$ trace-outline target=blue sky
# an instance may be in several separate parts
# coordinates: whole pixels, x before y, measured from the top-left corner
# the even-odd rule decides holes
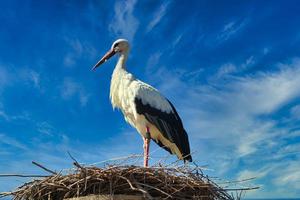
[[[112,42],[118,38],[127,38],[131,43],[132,48],[127,65],[129,71],[157,88],[173,102],[182,118],[189,135],[194,158],[199,165],[208,165],[208,174],[230,180],[258,177],[251,184],[261,186],[260,190],[247,193],[246,197],[300,197],[300,191],[300,45],[300,9],[298,1],[157,1],[13,1],[0,2],[0,153],[0,173],[42,173],[31,164],[32,159],[54,169],[71,168],[71,161],[67,154],[67,150],[82,163],[92,163],[108,159],[142,152],[142,140],[135,130],[126,124],[120,112],[112,110],[109,99],[109,87],[111,74],[117,58],[112,59],[95,72],[90,72],[91,68],[110,47]],[[22,183],[24,179],[4,179],[0,178],[0,191],[9,190]],[[164,151],[152,144],[153,157],[167,155]]]

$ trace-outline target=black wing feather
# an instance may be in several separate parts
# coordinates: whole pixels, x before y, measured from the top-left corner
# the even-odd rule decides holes
[[[178,148],[182,154],[183,159],[191,162],[192,158],[190,154],[190,148],[188,139],[188,135],[184,129],[182,122],[175,108],[169,100],[168,100],[174,112],[167,113],[153,107],[152,108],[149,104],[143,105],[142,100],[137,97],[135,99],[136,109],[138,114],[143,114],[148,121],[156,126],[161,133],[162,133],[164,137],[173,143],[175,143]],[[171,154],[171,150],[167,147],[163,145],[160,141],[155,141],[158,145],[166,150]]]

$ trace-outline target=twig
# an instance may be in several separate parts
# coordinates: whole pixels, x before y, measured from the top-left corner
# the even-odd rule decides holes
[[[135,183],[149,188],[150,188],[158,191],[166,195],[167,197],[171,198],[173,197],[169,194],[157,188],[147,184],[139,183]]]
[[[34,177],[32,178],[37,177],[50,177],[46,175],[29,175],[15,174],[0,174],[0,177],[25,177],[23,178]]]
[[[33,164],[45,170],[46,171],[55,175],[57,175],[57,173],[49,169],[48,169],[40,164],[34,161],[32,161],[32,165]]]
[[[120,176],[120,178],[126,180],[132,190],[139,191],[147,195],[148,197],[149,193],[148,192],[142,189],[136,188],[134,187],[129,179],[123,176]]]
[[[67,152],[71,159],[74,161],[73,164],[74,165],[78,168],[84,169],[85,168],[81,166],[75,158],[71,155],[69,151]]]
[[[246,182],[251,180],[256,179],[256,177],[252,177],[250,178],[238,180],[226,181],[222,182],[218,182],[218,184],[231,184],[235,183]]]
[[[261,188],[259,187],[250,187],[246,188],[233,188],[223,189],[226,191],[240,191],[255,190]]]

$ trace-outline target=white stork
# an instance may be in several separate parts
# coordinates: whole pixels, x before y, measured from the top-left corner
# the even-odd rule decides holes
[[[132,126],[136,128],[143,138],[144,142],[144,167],[148,166],[150,140],[151,139],[171,154],[176,154],[179,159],[186,161],[192,161],[187,133],[184,129],[182,122],[175,108],[169,100],[159,93],[159,91],[153,87],[137,79],[130,73],[126,71],[126,66],[125,66],[129,51],[129,44],[127,40],[123,39],[118,39],[113,43],[111,48],[93,68],[94,70],[118,52],[120,56],[112,75],[110,90],[110,97],[113,108],[118,107],[124,115],[125,120]]]

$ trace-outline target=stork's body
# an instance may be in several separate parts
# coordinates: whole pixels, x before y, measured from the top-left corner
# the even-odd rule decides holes
[[[144,166],[148,166],[149,149],[150,139],[156,142],[160,146],[172,154],[176,154],[179,159],[191,161],[190,149],[189,146],[188,137],[183,127],[181,120],[172,104],[153,87],[135,78],[132,74],[127,71],[125,66],[129,49],[128,41],[122,39],[115,41],[111,49],[95,66],[95,68],[104,62],[117,52],[120,53],[120,56],[112,76],[110,90],[110,97],[113,108],[119,108],[122,112],[126,121],[132,126],[135,127],[142,136],[144,140]]]

